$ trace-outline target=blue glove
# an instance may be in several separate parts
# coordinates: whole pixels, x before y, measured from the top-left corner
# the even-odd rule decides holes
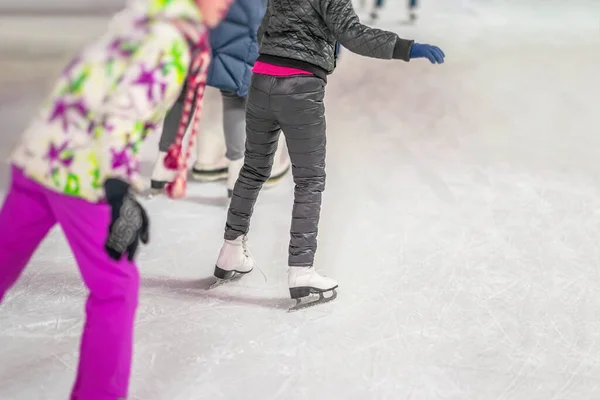
[[[427,58],[431,63],[436,64],[440,64],[444,62],[445,53],[441,49],[436,46],[425,44],[413,43],[409,55],[409,59],[420,58]]]

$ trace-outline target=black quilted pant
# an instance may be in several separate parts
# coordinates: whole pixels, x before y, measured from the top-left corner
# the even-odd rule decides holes
[[[303,75],[287,77],[273,77],[265,75],[253,75],[248,100],[246,114],[246,141],[245,162],[235,185],[226,223],[225,239],[232,240],[248,232],[253,208],[263,184],[269,178],[278,141],[280,130],[284,132],[290,156],[295,186],[289,249],[289,266],[309,266],[313,264],[317,243],[317,236],[321,205],[322,193],[325,187],[326,126],[324,112],[324,94],[325,82],[321,79],[310,75]]]

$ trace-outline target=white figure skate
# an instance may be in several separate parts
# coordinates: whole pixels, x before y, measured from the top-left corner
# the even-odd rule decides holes
[[[192,175],[195,180],[202,182],[210,182],[222,180],[227,178],[229,161],[225,156],[226,149],[225,146],[225,141],[223,133],[215,129],[203,129],[198,132],[197,139],[197,159],[192,171]]]
[[[196,181],[203,182],[211,182],[228,179],[228,168],[230,161],[225,157],[226,151],[225,141],[223,133],[213,129],[206,129],[198,132],[197,141],[197,160],[192,170],[193,177]],[[265,182],[265,187],[270,187],[278,183],[285,175],[290,168],[290,160],[284,136],[280,135],[279,141],[270,178]]]
[[[251,272],[255,266],[255,261],[248,249],[246,236],[241,236],[234,240],[225,240],[223,246],[220,251],[218,259],[215,266],[214,275],[217,280],[208,289],[212,289],[225,283],[239,278]]]
[[[176,171],[168,170],[164,165],[164,160],[166,156],[166,152],[158,152],[158,154],[152,174],[151,181],[151,192],[156,193],[162,191],[166,185],[174,180],[176,176]]]
[[[292,299],[296,300],[296,304],[287,311],[291,312],[332,301],[337,297],[337,291],[338,283],[333,279],[322,276],[316,272],[312,266],[310,267],[290,267],[288,273],[288,279],[290,295]],[[317,294],[319,299],[310,300],[311,294]],[[325,294],[331,294],[327,298]]]

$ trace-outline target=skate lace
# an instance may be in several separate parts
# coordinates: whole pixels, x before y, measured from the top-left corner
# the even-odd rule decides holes
[[[247,243],[248,239],[245,235],[242,240],[242,247],[243,253],[245,257],[251,257],[251,256],[248,249]],[[268,278],[264,272],[259,266],[255,264],[255,266],[260,272],[266,284],[268,282]]]
[[[245,257],[249,257],[249,253],[247,245],[247,237],[244,237],[242,240],[242,247],[243,253]]]

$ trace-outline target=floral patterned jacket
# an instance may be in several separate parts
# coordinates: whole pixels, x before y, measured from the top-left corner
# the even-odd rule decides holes
[[[49,97],[26,130],[20,144],[12,154],[11,162],[24,171],[25,175],[54,191],[96,202],[104,200],[103,183],[109,177],[119,178],[131,183],[137,190],[142,187],[139,175],[139,151],[144,138],[159,124],[182,91],[192,56],[188,41],[177,27],[182,21],[204,32],[198,8],[189,0],[145,0],[131,5],[112,20],[106,34],[75,57],[63,71]]]

